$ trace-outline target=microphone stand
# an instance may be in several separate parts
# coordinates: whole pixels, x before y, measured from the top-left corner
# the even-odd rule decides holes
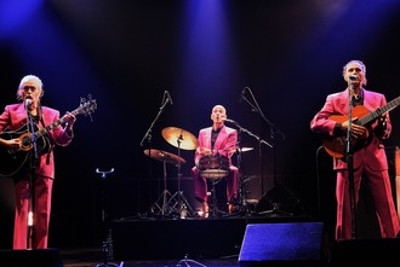
[[[348,87],[349,93],[348,114],[348,126],[346,134],[346,156],[348,173],[349,185],[349,194],[350,206],[352,213],[352,219],[351,232],[353,238],[357,238],[356,217],[356,204],[355,193],[354,174],[353,153],[351,144],[352,138],[351,139],[352,119],[353,97],[353,91],[355,91],[349,83],[349,89]]]
[[[34,222],[33,217],[34,219],[35,205],[35,192],[34,188],[36,179],[36,173],[35,171],[39,161],[39,156],[37,146],[37,141],[35,133],[35,123],[32,116],[30,112],[32,108],[26,104],[27,120],[27,130],[31,135],[31,140],[28,140],[33,143],[33,153],[29,152],[30,162],[30,166],[29,189],[29,200],[30,198],[29,205],[28,219],[27,244],[27,248],[33,249],[34,247],[35,236],[34,235]]]
[[[258,113],[261,117],[267,124],[270,130],[270,137],[272,141],[271,149],[273,147],[273,175],[274,187],[278,186],[277,171],[277,165],[276,140],[278,135],[283,140],[285,139],[285,135],[270,121],[267,119],[259,106],[257,101],[250,88],[246,86],[242,92],[241,98],[250,106],[252,111]],[[284,211],[279,210],[280,203],[272,203],[274,209],[260,212],[263,214],[270,213],[281,213],[285,215],[294,215]],[[259,145],[259,152],[261,163],[261,179],[262,183],[261,188],[262,188],[261,195],[264,196],[264,187],[263,166],[262,155],[261,151],[261,147]],[[246,98],[244,94],[246,90],[250,93],[251,97],[252,97],[253,103],[252,103]],[[287,190],[289,189],[284,189]]]
[[[240,184],[239,188],[240,192],[239,197],[240,195],[240,202],[245,208],[246,215],[248,211],[247,198],[247,192],[244,191],[244,185],[242,177],[241,166],[241,149],[240,144],[241,136],[242,132],[243,132],[254,138],[258,141],[260,150],[261,152],[261,146],[264,145],[269,146],[267,147],[273,148],[273,145],[264,140],[259,136],[253,133],[249,130],[243,127],[237,122],[233,120],[229,119],[226,119],[225,122],[231,123],[236,126],[239,130],[238,139],[238,147],[239,151],[237,159],[238,163],[239,173],[239,180]]]
[[[166,94],[165,91],[162,99],[161,106],[156,116],[152,122],[151,122],[150,126],[143,137],[140,143],[140,147],[141,145],[143,148],[144,142],[147,138],[147,145],[148,155],[151,155],[152,132],[153,127],[160,116],[164,110],[169,101],[172,105],[171,99],[167,97],[166,99]],[[151,158],[152,157],[148,157],[150,178],[152,178]],[[140,200],[140,196],[139,194],[139,198]]]

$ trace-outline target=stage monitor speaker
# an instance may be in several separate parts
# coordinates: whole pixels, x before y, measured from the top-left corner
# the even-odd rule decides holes
[[[260,224],[249,224],[247,225],[239,257],[239,262],[241,267],[266,266],[321,266],[322,262],[322,249],[321,251],[323,224],[320,222],[299,222],[297,223],[282,223]]]
[[[63,267],[63,263],[59,253],[59,249],[37,249],[33,250],[0,250],[0,265],[10,267]]]
[[[271,189],[262,196],[258,203],[256,207],[256,212],[260,214],[267,213],[272,213],[277,209],[285,214],[298,215],[304,213],[304,210],[300,203],[299,198],[287,188],[281,184],[277,184]]]
[[[331,266],[339,267],[350,266],[369,266],[400,267],[400,257],[399,253],[400,243],[400,239],[394,238],[390,238],[388,239],[366,239],[346,240],[335,242],[333,250],[331,260],[330,259]]]

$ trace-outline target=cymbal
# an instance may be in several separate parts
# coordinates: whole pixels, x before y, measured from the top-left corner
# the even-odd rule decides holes
[[[180,128],[174,127],[167,127],[162,130],[162,135],[165,140],[170,144],[181,149],[188,150],[193,150],[197,148],[198,146],[198,141],[196,137],[194,135],[187,131]],[[177,142],[179,141],[180,143]]]
[[[185,159],[182,158],[172,153],[161,150],[155,149],[150,149],[150,153],[149,154],[149,149],[147,149],[143,151],[145,155],[150,157],[159,161],[165,162],[171,164],[178,164],[178,163],[182,164],[186,163]]]

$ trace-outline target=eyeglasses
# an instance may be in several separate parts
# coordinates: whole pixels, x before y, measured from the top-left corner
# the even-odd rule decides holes
[[[24,86],[22,89],[26,92],[28,92],[30,89],[32,92],[36,91],[37,88],[34,86]]]

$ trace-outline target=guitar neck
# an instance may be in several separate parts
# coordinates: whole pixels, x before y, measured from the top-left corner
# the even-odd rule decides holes
[[[65,114],[64,116],[59,119],[58,120],[43,128],[35,132],[36,137],[41,137],[48,133],[50,131],[58,126],[63,124],[65,122],[66,118]],[[80,110],[79,108],[69,113],[75,116],[79,114],[79,110]]]
[[[367,124],[375,119],[379,117],[383,114],[394,109],[395,108],[399,105],[400,105],[400,97],[398,97],[394,99],[386,104],[386,105],[381,107],[359,119],[359,124],[363,126]]]

